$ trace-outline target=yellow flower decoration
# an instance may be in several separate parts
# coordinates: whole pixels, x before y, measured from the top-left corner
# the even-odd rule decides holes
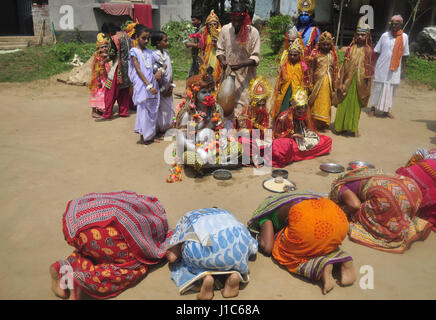
[[[107,248],[102,248],[102,251],[107,255],[112,255],[114,253],[111,249]]]
[[[101,238],[102,238],[100,233],[99,231],[95,229],[91,229],[91,233],[92,233],[95,240],[101,240]]]
[[[108,232],[109,236],[114,237],[118,235],[118,233],[116,229],[112,227],[107,227],[106,229]]]

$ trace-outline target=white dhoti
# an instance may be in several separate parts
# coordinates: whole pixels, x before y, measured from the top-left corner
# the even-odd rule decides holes
[[[398,85],[392,84],[390,83],[374,82],[371,94],[370,101],[370,105],[374,107],[378,110],[384,112],[388,112],[392,108],[395,92]]]
[[[381,37],[374,50],[375,52],[379,54],[375,68],[374,82],[370,99],[370,105],[383,112],[389,112],[393,105],[393,99],[396,89],[400,83],[401,79],[402,62],[394,72],[390,68],[396,39],[390,32],[386,32]],[[403,33],[403,38],[404,48],[402,56],[404,57],[409,55],[409,43],[407,34]]]

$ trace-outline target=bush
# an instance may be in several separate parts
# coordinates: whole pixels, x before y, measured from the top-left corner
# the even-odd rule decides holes
[[[164,32],[168,35],[169,46],[168,50],[172,60],[173,64],[173,76],[174,80],[186,79],[191,66],[192,60],[191,50],[186,48],[183,42],[184,40],[188,40],[190,34],[195,32],[196,28],[192,25],[191,21],[183,20],[179,22],[175,21],[171,21],[164,25],[160,30]]]
[[[289,15],[283,15],[279,14],[270,18],[267,23],[267,33],[268,31],[271,46],[274,53],[278,53],[280,50],[283,44],[284,37],[291,25],[292,19]]]
[[[82,62],[86,62],[93,55],[96,50],[95,44],[82,44],[74,42],[68,43],[59,43],[51,47],[52,52],[60,62],[70,62],[74,58],[74,54],[77,54],[80,58]]]

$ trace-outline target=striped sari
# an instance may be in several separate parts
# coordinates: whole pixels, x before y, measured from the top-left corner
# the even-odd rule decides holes
[[[158,199],[153,197],[142,196],[132,192],[123,191],[111,193],[92,193],[69,202],[63,218],[63,230],[66,241],[76,249],[67,259],[55,262],[52,266],[64,280],[67,275],[73,282],[74,286],[78,286],[90,296],[99,299],[105,299],[117,296],[125,290],[139,283],[146,275],[149,265],[158,264],[166,255],[166,244],[173,233],[168,226],[165,211]]]
[[[274,259],[291,272],[307,278],[314,282],[319,280],[325,267],[330,264],[340,263],[352,260],[353,258],[339,248],[348,231],[348,222],[344,212],[330,200],[324,198],[322,194],[313,192],[291,192],[266,199],[255,212],[252,219],[248,223],[249,229],[255,233],[259,232],[259,221],[266,215],[283,205],[293,203],[288,215],[288,224],[276,234],[272,254]]]
[[[422,194],[416,182],[406,177],[386,174],[379,169],[358,168],[340,177],[333,182],[330,198],[337,203],[341,202],[339,196],[342,186],[349,182],[356,181],[361,181],[358,196],[362,203],[360,208],[351,219],[349,235],[351,240],[378,250],[395,253],[403,253],[408,249],[412,242],[425,239],[431,230],[431,224],[417,217],[416,215],[422,200]]]

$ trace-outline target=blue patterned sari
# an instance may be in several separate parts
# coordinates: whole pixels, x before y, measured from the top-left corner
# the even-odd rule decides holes
[[[257,253],[257,242],[250,234],[247,228],[240,222],[229,212],[223,209],[213,208],[207,208],[189,212],[182,217],[176,226],[175,231],[169,243],[169,248],[183,242],[182,253],[182,259],[175,263],[172,269],[172,278],[178,287],[181,294],[195,287],[199,280],[208,275],[219,275],[237,273],[240,277],[242,283],[247,283],[249,280],[248,258]],[[219,281],[215,281],[218,288],[223,285]]]

